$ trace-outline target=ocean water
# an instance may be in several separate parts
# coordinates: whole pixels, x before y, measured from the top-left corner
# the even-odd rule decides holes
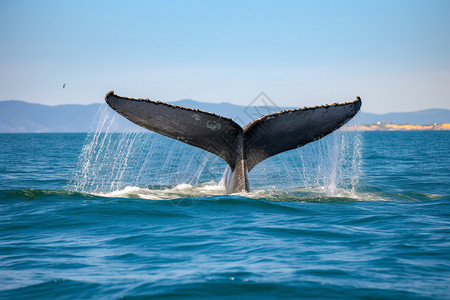
[[[221,160],[208,153],[152,133],[0,134],[0,299],[241,299],[450,299],[450,132],[337,132],[321,140],[264,161],[250,173],[251,192],[226,196],[220,181],[225,165]]]

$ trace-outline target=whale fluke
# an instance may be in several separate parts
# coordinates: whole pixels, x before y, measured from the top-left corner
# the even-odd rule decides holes
[[[185,108],[147,99],[136,99],[117,96],[112,90],[105,97],[107,104],[117,112],[136,124],[152,131],[213,153],[223,159],[230,166],[224,175],[224,180],[228,193],[243,191],[249,191],[247,172],[263,160],[285,151],[300,147],[323,137],[339,128],[351,119],[359,110],[361,106],[361,100],[358,96],[353,102],[290,110],[266,115],[254,120],[243,128],[232,120],[215,114],[195,109]]]

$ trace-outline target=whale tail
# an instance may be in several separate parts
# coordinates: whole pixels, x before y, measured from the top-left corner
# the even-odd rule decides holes
[[[289,110],[265,115],[252,121],[243,128],[231,119],[196,109],[192,109],[147,99],[136,99],[117,96],[112,90],[104,97],[107,104],[121,115],[138,125],[152,131],[202,149],[219,156],[228,164],[231,170],[231,179],[227,181],[227,193],[249,190],[247,173],[260,162],[279,153],[303,146],[308,143],[318,140],[336,130],[346,123],[357,114],[361,106],[361,101],[359,97],[352,102]]]

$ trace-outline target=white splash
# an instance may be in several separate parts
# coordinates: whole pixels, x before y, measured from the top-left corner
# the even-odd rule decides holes
[[[221,195],[225,194],[225,188],[221,185],[214,182],[209,182],[194,186],[189,184],[183,183],[170,188],[158,189],[151,189],[134,186],[128,186],[123,189],[109,192],[103,192],[91,193],[91,194],[104,197],[123,198],[138,198],[152,200],[170,200],[182,198],[207,197]]]

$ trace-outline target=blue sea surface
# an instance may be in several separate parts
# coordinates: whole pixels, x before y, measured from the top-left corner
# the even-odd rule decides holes
[[[339,131],[307,146],[284,153],[263,162],[250,173],[251,192],[226,195],[220,181],[226,164],[212,154],[151,133],[0,134],[0,299],[241,299],[450,299],[450,131],[394,132],[343,132]]]

